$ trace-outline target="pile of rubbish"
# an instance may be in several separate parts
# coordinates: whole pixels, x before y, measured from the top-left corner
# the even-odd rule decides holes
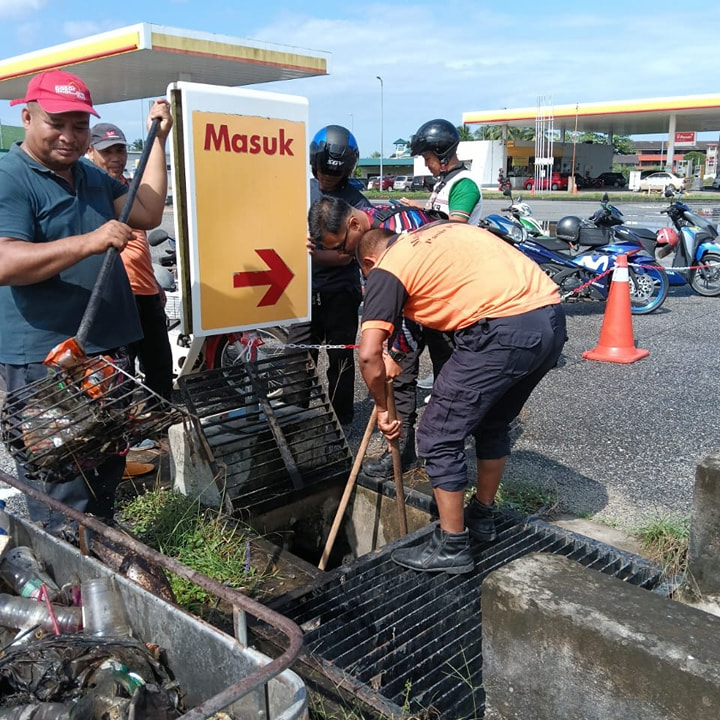
[[[164,662],[162,649],[134,638],[121,595],[113,577],[96,578],[59,587],[27,545],[15,546],[7,532],[9,525],[0,499],[0,720],[172,720],[181,716],[184,710],[181,690]]]

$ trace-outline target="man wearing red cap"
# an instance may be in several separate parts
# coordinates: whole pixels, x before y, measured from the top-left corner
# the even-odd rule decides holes
[[[55,69],[31,78],[25,97],[10,104],[26,103],[21,113],[26,138],[13,146],[0,165],[0,372],[9,393],[44,376],[46,369],[42,362],[53,347],[76,334],[106,250],[113,247],[122,252],[132,235],[131,227],[151,229],[161,222],[167,188],[165,143],[173,122],[166,100],[155,101],[147,120],[160,119],[159,127],[127,225],[118,221],[128,189],[82,157],[89,146],[90,115],[97,116],[87,85],[75,75]],[[131,289],[122,263],[115,262],[106,284],[97,321],[91,327],[84,350],[89,354],[111,353],[140,338],[141,331]],[[116,456],[85,477],[55,478],[64,482],[30,482],[45,493],[77,509],[108,520],[113,518],[115,491],[125,467],[125,459]],[[65,521],[64,517],[28,497],[30,519],[44,523],[48,530],[57,531]],[[17,467],[19,477],[28,482],[21,467]]]

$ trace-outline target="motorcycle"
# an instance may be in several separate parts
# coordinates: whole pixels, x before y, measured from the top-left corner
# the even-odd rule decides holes
[[[503,191],[503,195],[509,198],[511,205],[501,211],[523,225],[531,237],[547,237],[547,233],[540,222],[532,216],[532,209],[525,201],[524,203],[521,195],[513,199],[511,188],[507,188]]]
[[[639,244],[616,241],[608,228],[599,228],[578,218],[568,218],[579,223],[572,236],[559,233],[558,237],[530,237],[525,227],[515,220],[498,214],[492,214],[483,219],[481,226],[512,243],[517,249],[540,265],[559,287],[563,300],[606,300],[609,293],[613,269],[620,254],[629,256],[629,283],[631,299],[631,312],[638,315],[652,312],[662,305],[668,295],[669,281],[664,268]],[[561,229],[564,218],[557,225]]]
[[[632,245],[640,245],[648,255],[657,258],[656,250],[658,246],[658,232],[645,228],[625,225],[624,216],[620,209],[610,203],[606,192],[602,197],[600,208],[588,218],[589,222],[598,227],[612,228],[612,233],[616,240]],[[670,286],[676,286],[685,285],[687,281],[679,272],[671,268],[665,268]]]
[[[173,356],[173,374],[175,379],[200,370],[232,366],[244,360],[256,361],[282,354],[288,338],[288,331],[282,327],[274,327],[200,337],[182,333],[179,328],[182,324],[182,297],[177,285],[177,260],[175,242],[162,228],[157,228],[148,234],[148,242],[154,249],[166,244],[164,253],[154,265],[155,274],[166,295],[166,312]],[[281,386],[281,378],[267,377],[269,395]]]
[[[681,200],[682,192],[676,193],[667,188],[664,195],[671,199],[670,205],[660,212],[668,215],[674,226],[661,229],[657,236],[658,246],[656,256],[661,259],[674,253],[672,264],[674,271],[688,283],[694,292],[702,296],[712,297],[720,296],[720,244],[717,227],[707,219],[697,214]]]

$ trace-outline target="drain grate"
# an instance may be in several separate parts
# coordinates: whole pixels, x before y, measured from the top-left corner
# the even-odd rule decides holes
[[[221,489],[235,510],[254,515],[290,502],[333,480],[344,481],[350,469],[351,454],[341,428],[306,352],[288,350],[285,354],[192,374],[178,380],[183,399],[194,418],[196,428],[206,439],[213,471],[221,484]]]
[[[430,717],[469,720],[484,717],[485,694],[482,685],[481,618],[480,592],[483,578],[492,571],[530,552],[547,552],[565,556],[591,568],[649,590],[660,592],[661,569],[640,558],[538,520],[505,515],[498,522],[499,538],[491,545],[473,544],[476,571],[464,576],[419,573],[396,566],[389,557],[394,547],[424,543],[433,527],[428,527],[361,558],[274,602],[272,608],[297,622],[304,631],[304,649],[299,660],[316,678],[318,673],[328,680],[328,687],[345,689],[378,713],[393,718],[430,710]]]

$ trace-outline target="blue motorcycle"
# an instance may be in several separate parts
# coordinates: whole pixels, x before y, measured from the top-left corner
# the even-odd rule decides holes
[[[594,300],[603,301],[608,297],[613,269],[620,254],[628,255],[631,308],[632,314],[647,314],[659,308],[668,296],[669,282],[664,268],[649,254],[638,240],[631,242],[615,239],[611,228],[597,227],[592,223],[573,216],[564,217],[558,222],[556,238],[530,237],[524,227],[512,219],[498,214],[490,214],[480,222],[482,226],[511,243],[521,252],[539,264],[559,287],[562,298],[566,301]]]
[[[720,296],[720,245],[717,228],[711,221],[697,214],[686,204],[679,199],[672,199],[671,204],[661,212],[668,215],[674,226],[661,229],[657,234],[657,257],[662,258],[674,253],[671,272],[679,276],[683,283],[687,282],[694,292],[702,296]],[[676,194],[666,190],[666,197],[674,198]]]
[[[587,220],[597,227],[612,228],[612,234],[615,240],[631,246],[641,246],[648,256],[658,258],[656,250],[659,244],[658,233],[647,228],[625,225],[623,213],[615,206],[610,203],[606,192],[601,201],[601,207]],[[686,285],[687,281],[680,272],[666,267],[665,269],[670,286]]]

